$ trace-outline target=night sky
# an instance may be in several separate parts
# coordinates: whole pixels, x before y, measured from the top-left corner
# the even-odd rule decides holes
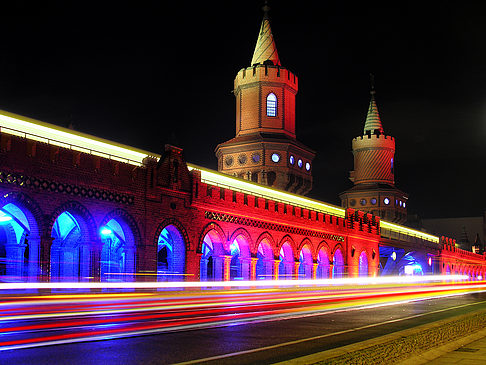
[[[359,5],[341,1],[312,2],[308,1],[283,2],[270,1],[272,29],[282,64],[299,76],[296,119],[298,139],[318,152],[313,166],[314,188],[309,196],[339,205],[338,194],[352,185],[348,178],[352,166],[351,139],[362,134],[369,100],[369,73],[375,74],[376,98],[385,133],[396,137],[396,185],[410,195],[408,211],[423,218],[481,216],[486,208],[486,2],[477,2],[473,5],[458,1],[389,3],[384,7],[373,2],[363,2]],[[76,130],[158,153],[169,143],[183,147],[187,161],[216,169],[214,150],[217,144],[235,136],[235,101],[232,93],[233,79],[241,68],[249,66],[262,17],[262,1],[245,1],[181,2],[150,1],[130,2],[38,2],[16,1],[9,5],[1,4],[0,39],[0,109],[63,126],[73,125]]]

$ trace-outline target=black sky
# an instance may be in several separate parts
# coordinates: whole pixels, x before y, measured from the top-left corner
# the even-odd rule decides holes
[[[299,76],[299,92],[297,96],[297,138],[318,152],[313,169],[315,186],[310,196],[339,205],[338,194],[352,185],[347,176],[352,167],[351,139],[361,134],[369,101],[369,72],[375,73],[378,107],[385,132],[396,138],[396,184],[410,195],[408,209],[424,218],[482,215],[486,208],[486,2],[466,3],[457,1],[389,3],[385,6],[372,2],[355,3],[339,1],[271,1],[271,23],[282,64]],[[72,123],[77,130],[159,153],[167,142],[183,147],[188,161],[216,169],[215,146],[234,136],[235,101],[232,94],[233,80],[240,68],[249,66],[262,16],[261,1],[243,1],[191,2],[140,1],[136,2],[39,2],[17,1],[9,5],[1,5],[0,40],[0,108],[9,111],[63,126]]]

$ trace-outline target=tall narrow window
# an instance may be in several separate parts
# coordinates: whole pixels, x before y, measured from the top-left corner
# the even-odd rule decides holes
[[[274,93],[270,93],[267,97],[267,116],[273,117],[277,116],[277,98]]]

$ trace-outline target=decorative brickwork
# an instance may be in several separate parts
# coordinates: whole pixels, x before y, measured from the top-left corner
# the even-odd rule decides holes
[[[0,171],[0,183],[39,190],[46,192],[60,193],[78,197],[85,197],[99,200],[131,205],[134,204],[134,196],[91,187],[87,187],[43,179],[2,171]]]
[[[343,236],[306,229],[276,224],[258,220],[221,213],[216,212],[206,211],[205,216],[206,219],[248,226],[265,229],[268,230],[313,237],[339,242],[343,242],[346,240]]]

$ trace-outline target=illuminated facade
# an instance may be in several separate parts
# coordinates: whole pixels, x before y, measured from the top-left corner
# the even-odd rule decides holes
[[[236,100],[236,137],[217,146],[218,171],[248,180],[287,191],[304,195],[312,189],[312,163],[315,153],[296,139],[295,116],[295,99],[298,89],[298,81],[297,76],[281,65],[266,9],[251,62],[251,66],[239,70],[234,82],[234,93]]]
[[[407,219],[407,195],[395,187],[395,138],[385,134],[382,125],[375,98],[375,91],[372,86],[371,98],[362,136],[354,138],[352,142],[352,147],[354,158],[354,170],[350,172],[350,180],[354,183],[353,187],[340,194],[342,206],[346,208],[350,207],[372,213],[392,222],[404,223]]]
[[[484,275],[486,270],[485,256],[457,249],[452,241],[405,227],[371,213],[349,207],[343,208],[301,196],[311,185],[310,167],[305,173],[305,162],[312,163],[313,153],[295,141],[295,125],[292,102],[298,87],[292,74],[282,67],[275,52],[240,72],[237,77],[238,85],[245,84],[250,76],[254,81],[238,91],[237,100],[246,100],[246,91],[262,96],[240,104],[238,113],[254,115],[256,119],[242,119],[237,138],[265,137],[258,143],[253,139],[239,145],[230,141],[219,146],[217,151],[221,167],[229,153],[246,154],[248,160],[260,145],[260,171],[275,171],[275,181],[286,181],[283,185],[262,180],[224,170],[217,172],[186,163],[182,149],[167,145],[161,155],[126,146],[6,112],[0,111],[0,281],[102,281],[243,280],[372,276],[390,274],[468,273],[473,279]],[[374,149],[382,148],[388,164],[393,157],[394,140],[382,134],[381,122],[371,127],[365,126],[365,136],[357,138],[354,145],[357,158],[355,177],[356,186],[378,177],[360,160],[364,141],[372,140]],[[379,179],[393,187],[393,173],[389,171]],[[292,172],[303,178],[291,188],[287,187]],[[275,120],[279,122],[278,132],[269,130]],[[264,101],[265,108],[255,108],[254,104]],[[272,88],[268,90],[267,77],[272,77]],[[273,153],[279,153],[281,160],[272,160]],[[376,105],[372,96],[372,117]],[[266,29],[266,17],[261,28]],[[283,105],[291,106],[288,113]]]

